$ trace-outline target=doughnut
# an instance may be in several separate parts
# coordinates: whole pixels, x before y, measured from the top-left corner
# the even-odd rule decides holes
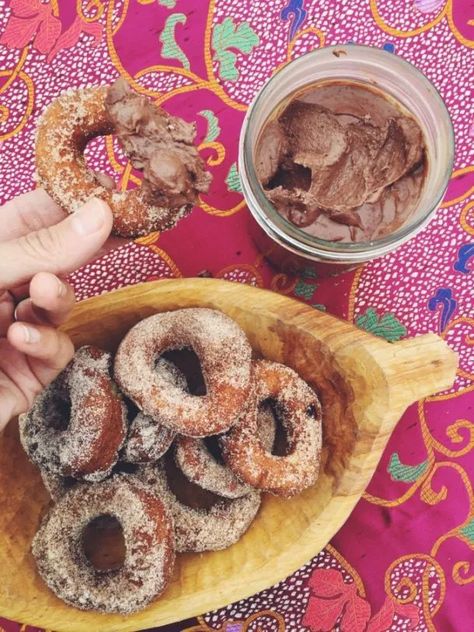
[[[207,172],[194,144],[195,126],[168,114],[149,99],[132,91],[123,78],[110,87],[96,87],[65,91],[49,105],[38,122],[36,142],[36,169],[38,182],[60,206],[72,213],[94,196],[101,198],[111,207],[114,216],[113,233],[125,237],[134,237],[171,228],[190,211],[199,194],[208,190],[211,177]],[[94,137],[116,134],[133,166],[143,172],[142,186],[121,192],[106,174],[97,174],[87,167],[84,154],[87,143]]]
[[[175,457],[177,464],[185,476],[192,482],[209,491],[226,498],[237,498],[247,495],[252,491],[252,487],[240,481],[230,468],[226,466],[223,460],[217,437],[210,437],[202,439],[197,439],[181,435],[176,438],[176,446]],[[258,433],[266,450],[271,451],[275,437],[275,421],[270,409],[266,408],[259,411],[258,422]]]
[[[260,493],[254,490],[244,496],[234,499],[225,499],[210,493],[189,482],[176,466],[169,454],[156,464],[143,466],[137,475],[160,498],[172,515],[175,530],[176,552],[199,552],[224,549],[237,542],[246,531],[257,514],[261,501]],[[179,495],[186,497],[186,503],[178,497],[176,487],[181,488]],[[173,490],[170,484],[173,480]]]
[[[204,308],[189,308],[154,315],[142,320],[129,331],[122,341],[116,354],[114,368],[115,379],[123,391],[137,406],[142,412],[178,433],[196,437],[218,434],[227,430],[236,422],[249,394],[250,386],[251,348],[243,332],[234,321],[218,311]],[[167,350],[189,348],[193,349],[200,361],[206,389],[205,395],[194,395],[164,379],[162,373],[155,371],[156,360]]]
[[[40,575],[52,591],[61,599],[71,605],[84,610],[95,610],[103,612],[128,614],[144,607],[165,589],[170,579],[174,563],[174,546],[172,521],[162,503],[139,481],[133,478],[117,475],[107,480],[93,485],[80,485],[61,497],[45,517],[33,541],[32,551]],[[125,543],[125,558],[120,568],[108,571],[99,570],[89,561],[84,550],[84,531],[92,521],[103,516],[115,518],[121,526]]]
[[[219,453],[219,449],[216,444],[217,450],[211,448],[209,440],[215,438],[200,439],[179,435],[176,440],[175,458],[178,465],[188,480],[207,490],[226,498],[239,498],[248,494],[252,491],[252,487],[241,482],[229,467],[225,465]]]
[[[30,459],[42,469],[52,474],[66,477],[83,478],[90,481],[98,481],[104,479],[117,461],[119,452],[124,442],[127,428],[125,405],[110,375],[111,367],[111,354],[90,345],[78,350],[68,367],[38,396],[29,412],[20,418],[20,436],[22,444]]]
[[[277,363],[263,360],[254,362],[253,369],[254,387],[253,391],[254,405],[248,406],[239,421],[221,441],[223,455],[226,463],[240,479],[253,487],[282,496],[291,496],[312,485],[318,477],[322,439],[321,406],[315,393],[292,369]],[[285,456],[276,456],[266,449],[258,435],[258,406],[269,400],[274,403],[275,411],[287,434],[287,449]]]
[[[176,435],[174,431],[161,424],[157,423],[154,419],[140,412],[136,416],[130,429],[127,441],[123,453],[123,457],[126,462],[139,464],[153,462],[157,461],[170,447]]]
[[[123,453],[124,461],[139,464],[157,461],[170,447],[177,433],[150,417],[145,415],[135,407],[133,403],[127,400],[127,404],[131,421],[127,438]],[[161,357],[156,365],[156,372],[160,374],[163,380],[169,380],[169,384],[187,390],[186,378],[173,363]]]

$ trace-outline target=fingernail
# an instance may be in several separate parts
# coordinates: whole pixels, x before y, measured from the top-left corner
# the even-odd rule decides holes
[[[104,224],[105,218],[105,203],[97,198],[93,198],[72,215],[72,223],[73,229],[78,235],[83,236],[90,235],[101,229]]]
[[[57,294],[58,298],[65,296],[67,289],[63,282],[59,279],[57,279],[58,288],[57,290]]]
[[[21,326],[23,331],[23,337],[25,342],[29,344],[34,344],[39,342],[41,337],[39,331],[35,328],[31,326],[22,324]]]

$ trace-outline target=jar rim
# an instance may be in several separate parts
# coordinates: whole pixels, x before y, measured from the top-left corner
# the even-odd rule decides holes
[[[244,195],[253,216],[270,237],[294,252],[303,253],[310,258],[321,258],[331,260],[343,259],[349,262],[358,262],[382,255],[393,250],[415,235],[426,226],[439,206],[447,188],[454,164],[454,132],[452,122],[445,104],[436,88],[421,71],[408,61],[390,52],[371,46],[355,44],[329,46],[311,51],[288,63],[269,78],[256,95],[247,112],[241,131],[239,146],[239,170]],[[333,63],[338,63],[342,56],[333,54],[339,51],[344,51],[343,60],[348,53],[345,48],[356,56],[360,54],[367,58],[356,61],[363,63],[389,66],[394,69],[404,70],[410,75],[410,79],[429,91],[443,119],[447,136],[447,151],[444,155],[445,165],[440,181],[440,185],[430,198],[427,211],[410,222],[406,222],[394,232],[369,241],[349,242],[338,242],[322,239],[309,234],[296,226],[280,214],[267,198],[257,176],[254,164],[252,142],[256,141],[253,126],[255,114],[270,92],[294,72],[296,67],[305,65],[325,55]],[[316,82],[309,75],[308,80],[299,89]],[[279,102],[283,101],[292,91],[281,97]],[[356,82],[361,80],[348,78],[347,80]],[[430,167],[430,156],[428,156],[428,170]],[[372,60],[367,59],[368,50]],[[342,78],[335,77],[334,82]],[[379,86],[378,91],[385,92]],[[257,130],[257,136],[263,126]]]

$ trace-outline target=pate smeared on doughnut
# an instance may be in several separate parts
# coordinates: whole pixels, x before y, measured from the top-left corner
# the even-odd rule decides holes
[[[115,133],[134,168],[143,172],[142,191],[146,202],[151,205],[177,208],[196,203],[199,192],[207,192],[212,178],[205,168],[205,163],[200,157],[194,142],[196,134],[196,126],[168,113],[145,96],[138,94],[132,90],[124,79],[119,79],[108,89],[105,105]]]
[[[94,196],[101,198],[111,207],[114,216],[113,233],[125,237],[133,237],[171,228],[190,211],[199,194],[208,190],[211,178],[194,144],[195,126],[169,114],[146,97],[132,91],[125,80],[119,79],[110,87],[85,88],[78,90],[67,90],[48,106],[38,122],[36,142],[36,159],[37,179],[55,201],[69,212],[73,212]],[[143,171],[143,180],[140,187],[119,192],[110,176],[89,170],[84,157],[84,151],[89,141],[96,137],[117,134],[134,167]]]

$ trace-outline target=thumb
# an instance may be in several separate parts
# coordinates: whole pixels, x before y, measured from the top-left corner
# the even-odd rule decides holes
[[[113,218],[110,208],[101,199],[93,198],[76,212],[57,224],[0,244],[0,288],[7,289],[28,282],[36,273],[44,271],[59,275],[68,274],[87,262],[97,253],[108,237],[112,228]]]

